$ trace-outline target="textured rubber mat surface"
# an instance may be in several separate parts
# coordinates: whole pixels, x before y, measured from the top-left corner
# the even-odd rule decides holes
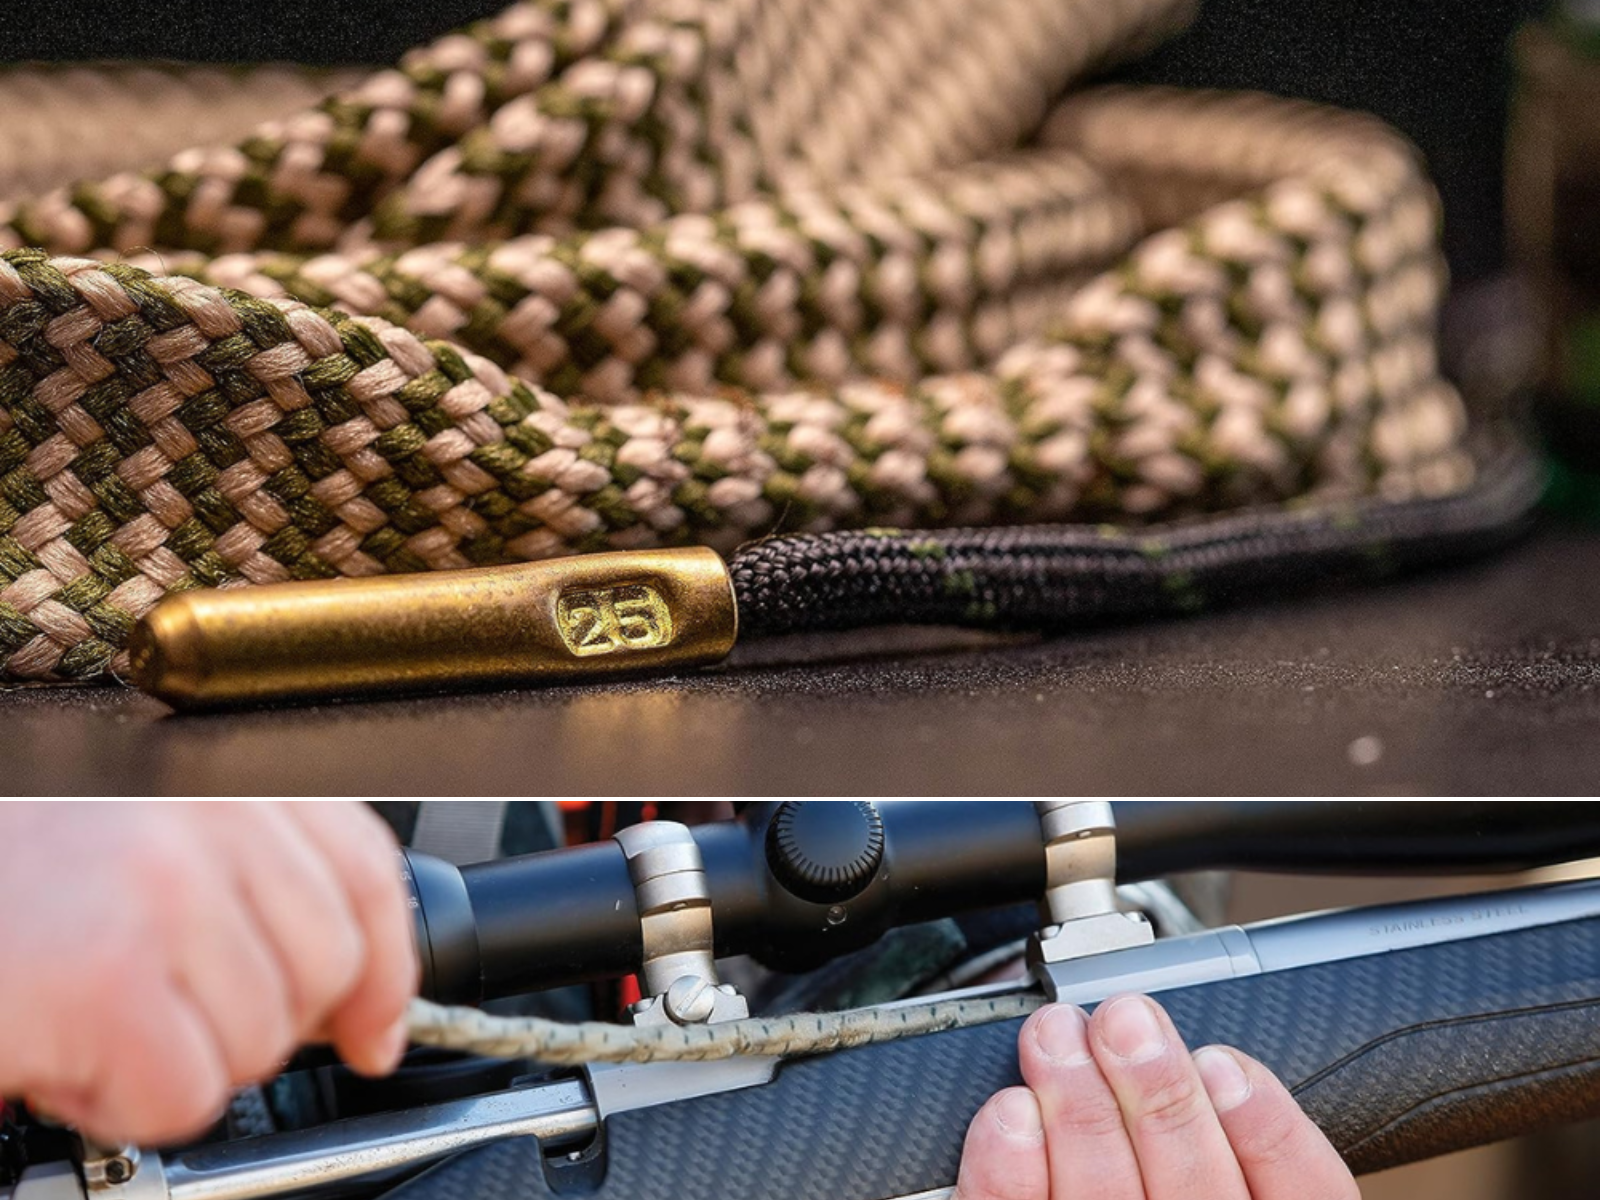
[[[157,701],[114,687],[0,690],[0,754],[8,793],[190,793],[587,795],[1034,794],[1588,794],[1600,777],[1600,642],[1592,582],[1600,575],[1600,536],[1552,530],[1487,562],[1387,585],[1185,620],[1090,631],[1040,642],[904,629],[751,643],[729,669],[653,680],[178,718]]]

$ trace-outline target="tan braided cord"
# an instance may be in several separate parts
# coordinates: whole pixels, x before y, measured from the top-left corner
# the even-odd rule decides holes
[[[1446,494],[1471,482],[1463,406],[1435,365],[1435,321],[1444,284],[1435,197],[1410,146],[1375,120],[1267,97],[1122,89],[1068,90],[1096,66],[1143,49],[1185,21],[1183,0],[526,0],[308,109],[267,121],[235,144],[179,151],[167,164],[0,204],[0,681],[84,679],[119,673],[131,624],[163,595],[184,588],[453,567],[664,543],[701,542],[724,550],[779,530],[1160,518],[1319,497]]]
[[[708,1061],[744,1055],[784,1057],[810,1055],[1024,1017],[1043,1005],[1042,997],[1028,992],[999,997],[933,1001],[837,1012],[786,1014],[695,1026],[664,1025],[639,1027],[598,1022],[564,1023],[537,1017],[498,1017],[470,1007],[446,1007],[422,1000],[414,1000],[408,1012],[409,1035],[412,1043],[493,1057],[534,1059],[553,1065],[577,1065],[594,1062]]]
[[[350,70],[316,70],[284,64],[245,68],[190,64],[109,62],[89,65],[24,64],[0,67],[0,196],[13,197],[36,193],[83,178],[142,168],[194,145],[231,143],[246,135],[264,120],[290,115],[358,82],[363,74]]]

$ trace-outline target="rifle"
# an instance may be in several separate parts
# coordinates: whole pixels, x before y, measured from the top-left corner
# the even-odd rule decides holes
[[[1015,1045],[1023,1012],[1047,998],[1089,1005],[1129,989],[1157,995],[1191,1045],[1222,1041],[1250,1052],[1279,1074],[1357,1172],[1379,1170],[1600,1113],[1600,882],[1563,884],[1326,913],[1158,939],[1146,917],[1119,904],[1113,886],[1202,869],[1412,873],[1516,871],[1600,853],[1600,814],[1593,805],[1542,803],[791,802],[750,805],[738,820],[688,829],[665,821],[630,828],[610,842],[464,867],[407,855],[426,996],[461,1004],[636,971],[644,992],[618,1057],[651,1055],[650,1046],[713,1045],[804,1026],[797,1018],[747,1018],[747,999],[717,979],[715,958],[741,954],[794,971],[869,945],[891,928],[1004,905],[1039,902],[1043,926],[1029,944],[1030,981],[968,989],[864,1013],[864,1030],[960,1012],[959,1027],[797,1057],[735,1055],[708,1061],[594,1063],[426,1104],[395,1096],[386,1110],[306,1129],[159,1152],[81,1145],[75,1160],[33,1161],[0,1191],[0,1200],[244,1200],[317,1194],[439,1200],[586,1195],[602,1200],[935,1200],[950,1194],[966,1126],[988,1096],[1019,1081]],[[541,1024],[425,1007],[416,1032],[450,1046],[504,1046]]]

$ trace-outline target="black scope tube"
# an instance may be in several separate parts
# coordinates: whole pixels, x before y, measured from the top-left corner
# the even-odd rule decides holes
[[[1565,801],[1376,801],[1282,802],[1235,801],[1227,802],[1116,802],[1119,878],[1124,882],[1195,870],[1251,870],[1296,873],[1383,874],[1435,874],[1519,871],[1600,854],[1600,803]]]
[[[1041,899],[1045,885],[1045,855],[1036,808],[1028,801],[916,802],[876,805],[884,837],[882,862],[855,895],[825,904],[798,897],[774,876],[767,856],[767,831],[780,803],[752,804],[737,821],[703,824],[692,831],[704,864],[719,955],[748,954],[779,969],[802,970],[866,945],[896,926]],[[1119,802],[1115,804],[1120,882],[1204,869],[1406,873],[1513,870],[1600,854],[1600,805],[1555,802]],[[638,970],[643,945],[631,879],[621,847],[610,841],[460,868],[414,854],[408,856],[424,970],[424,995],[465,1004]]]

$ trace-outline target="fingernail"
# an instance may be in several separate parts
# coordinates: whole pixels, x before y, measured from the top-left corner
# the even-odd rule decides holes
[[[1035,1040],[1044,1057],[1056,1063],[1064,1065],[1081,1065],[1093,1061],[1087,1039],[1086,1021],[1082,1012],[1072,1005],[1053,1005],[1046,1009],[1035,1026]]]
[[[1024,1088],[1014,1088],[1004,1093],[999,1097],[995,1110],[995,1122],[1011,1137],[1027,1140],[1037,1139],[1043,1133],[1042,1118],[1037,1101],[1032,1092]]]
[[[1167,1036],[1152,1002],[1143,997],[1129,996],[1114,1000],[1102,1013],[1102,1031],[1106,1044],[1115,1055],[1129,1062],[1143,1062],[1159,1056],[1167,1048]]]
[[[1220,1114],[1241,1106],[1252,1094],[1252,1085],[1236,1057],[1224,1048],[1208,1046],[1195,1054],[1195,1063],[1214,1108]]]

